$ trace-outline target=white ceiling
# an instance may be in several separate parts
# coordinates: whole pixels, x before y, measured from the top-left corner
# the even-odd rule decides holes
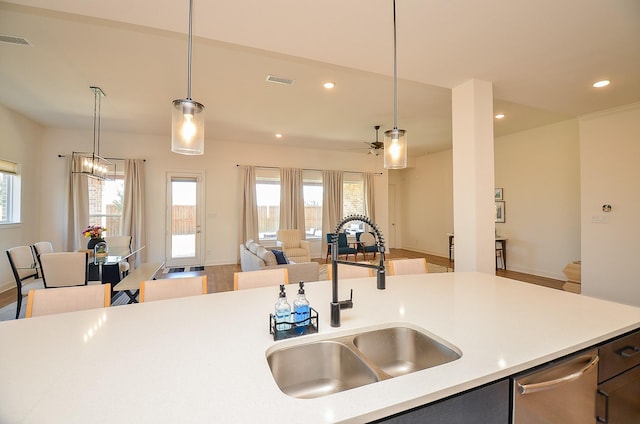
[[[451,88],[472,78],[494,82],[495,113],[504,112],[507,118],[494,124],[496,136],[640,101],[640,0],[398,0],[398,126],[408,131],[411,156],[442,150],[451,146]],[[192,98],[206,106],[206,146],[217,140],[313,145],[339,150],[367,149],[363,143],[375,140],[374,124],[382,125],[381,132],[393,126],[393,39],[392,0],[236,0],[230,1],[194,0]],[[0,34],[25,37],[31,46],[0,43],[0,102],[46,126],[91,129],[94,97],[88,86],[99,85],[107,95],[102,104],[102,130],[170,135],[171,100],[187,96],[187,53],[188,1],[112,0],[15,0],[0,3]],[[290,87],[265,82],[268,73],[296,80]],[[596,90],[590,84],[605,77],[613,82],[608,88]],[[330,93],[320,86],[329,79],[337,84]],[[286,135],[280,142],[273,137],[276,131]]]

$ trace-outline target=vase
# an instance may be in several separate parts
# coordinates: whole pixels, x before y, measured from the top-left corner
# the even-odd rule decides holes
[[[91,238],[88,242],[87,249],[92,250],[93,250],[96,244],[100,242],[105,242],[105,240],[101,238]]]

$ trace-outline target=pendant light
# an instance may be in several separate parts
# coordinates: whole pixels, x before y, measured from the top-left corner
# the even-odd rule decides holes
[[[191,73],[192,51],[192,13],[193,1],[189,0],[189,18],[188,41],[188,68],[187,99],[182,99],[174,100],[172,104],[172,132],[171,151],[175,153],[190,155],[204,155],[204,105],[191,99]]]
[[[108,160],[100,156],[100,123],[101,99],[106,96],[103,90],[99,87],[91,86],[90,88],[94,93],[94,108],[93,131],[93,152],[89,153],[81,152],[72,152],[72,174],[83,174],[89,177],[104,180],[115,180],[116,167],[115,163]]]
[[[393,0],[393,21],[394,35],[393,44],[394,53],[393,86],[394,116],[394,126],[392,130],[385,131],[384,136],[384,168],[389,169],[401,169],[407,167],[407,135],[406,130],[398,129],[397,124],[397,64],[396,19],[396,1]]]

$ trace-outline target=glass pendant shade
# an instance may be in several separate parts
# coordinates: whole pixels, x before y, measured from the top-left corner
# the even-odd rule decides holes
[[[190,155],[200,155],[204,154],[204,105],[190,99],[173,100],[172,115],[172,134],[171,151],[175,153]]]
[[[405,130],[394,128],[394,129],[385,131],[384,136],[384,168],[389,169],[401,169],[407,167],[407,135]]]

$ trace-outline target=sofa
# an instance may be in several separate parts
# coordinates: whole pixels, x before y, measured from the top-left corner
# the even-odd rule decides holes
[[[319,281],[320,277],[319,264],[316,262],[306,262],[282,264],[277,263],[276,255],[270,250],[252,240],[248,240],[245,244],[240,244],[240,254],[241,268],[243,272],[280,267],[285,267],[288,269],[289,283]]]

